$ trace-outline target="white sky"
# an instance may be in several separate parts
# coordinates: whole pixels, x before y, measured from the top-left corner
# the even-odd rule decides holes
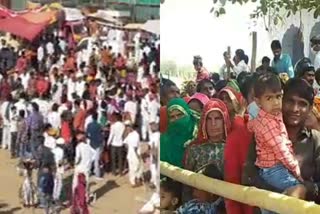
[[[236,5],[232,5],[227,1],[226,14],[217,18],[213,14],[209,12],[212,6],[212,0],[166,0],[164,4],[161,4],[160,16],[161,18],[161,60],[174,60],[178,65],[188,64],[192,65],[193,55],[202,55],[204,64],[208,69],[217,68],[223,64],[223,60],[222,53],[226,51],[228,46],[231,46],[231,51],[233,56],[236,49],[240,48],[244,49],[245,53],[250,57],[252,48],[251,46],[252,40],[249,29],[250,21],[249,14],[255,9],[255,5],[250,3],[243,7]],[[259,62],[259,58],[256,60]]]

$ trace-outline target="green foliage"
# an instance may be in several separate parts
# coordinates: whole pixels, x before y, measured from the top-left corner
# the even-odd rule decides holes
[[[195,79],[196,72],[195,71],[193,66],[192,65],[178,66],[177,65],[174,61],[169,60],[165,60],[163,61],[162,61],[160,66],[161,68],[161,73],[164,75],[171,77],[177,77],[181,79],[186,80]]]
[[[256,18],[260,17],[271,16],[273,20],[272,19],[273,24],[278,25],[279,21],[283,21],[283,17],[288,17],[297,13],[303,10],[307,10],[309,12],[313,11],[314,19],[318,18],[320,15],[320,0],[260,0],[260,3],[250,16],[252,18]],[[221,5],[218,0],[213,0],[213,5],[220,5],[217,7],[212,7],[210,11],[212,13],[217,17],[226,13],[225,8],[224,10],[224,5]],[[242,5],[249,2],[255,2],[258,0],[226,0],[226,3],[237,4]]]

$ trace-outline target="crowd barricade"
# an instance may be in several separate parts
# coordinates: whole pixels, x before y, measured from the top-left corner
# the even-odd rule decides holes
[[[282,214],[316,214],[320,213],[320,206],[313,202],[309,202],[281,194],[252,187],[239,185],[207,177],[201,174],[199,174],[173,166],[166,162],[160,161],[160,170],[162,175],[169,177],[184,184],[194,187],[198,189],[207,191],[216,195],[236,201],[253,206],[262,208]]]

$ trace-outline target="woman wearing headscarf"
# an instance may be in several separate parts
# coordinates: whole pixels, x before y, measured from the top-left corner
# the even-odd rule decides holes
[[[226,137],[230,129],[231,125],[226,105],[222,101],[218,99],[213,99],[208,101],[204,107],[199,126],[198,136],[196,140],[190,144],[186,150],[184,158],[184,168],[191,171],[196,172],[204,166],[208,164],[215,164],[220,171],[223,172],[223,157]],[[192,197],[192,192],[190,187],[185,186],[183,193],[183,201],[189,201]]]
[[[197,135],[197,121],[192,114],[190,109],[186,102],[181,98],[174,98],[169,102],[167,107],[168,123],[168,127],[165,133],[161,134],[160,139],[160,159],[173,165],[178,167],[182,167],[182,161],[185,150],[186,145],[194,139]]]
[[[225,144],[226,137],[231,127],[228,111],[226,106],[221,100],[217,99],[212,99],[208,101],[204,107],[203,112],[201,116],[199,128],[198,135],[197,139],[189,145],[185,152],[184,167],[189,170],[196,171],[200,168],[209,163],[215,163],[220,170],[223,171],[223,156]]]
[[[227,86],[220,91],[218,97],[226,104],[232,123],[237,122],[235,119],[240,119],[235,116],[240,116],[240,118],[243,118],[245,112],[245,108],[244,107],[245,101],[241,93],[239,92],[238,92],[231,87]]]
[[[253,136],[248,132],[246,124],[247,123],[247,119],[245,115],[244,99],[241,93],[237,92],[232,87],[226,87],[220,91],[219,96],[222,101],[227,105],[228,111],[231,116],[232,125],[227,137],[226,145],[224,151],[224,177],[225,181],[237,184],[241,184],[241,177],[244,163],[245,163],[248,152],[249,145]],[[253,213],[252,207],[233,201],[226,199],[226,205],[227,213],[234,214],[249,214]]]
[[[200,120],[200,117],[204,106],[209,100],[209,98],[204,94],[200,93],[196,93],[189,99],[188,104],[192,112],[197,119]]]

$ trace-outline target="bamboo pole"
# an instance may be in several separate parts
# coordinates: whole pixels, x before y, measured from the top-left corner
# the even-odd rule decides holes
[[[209,178],[201,174],[199,174],[186,170],[182,169],[161,161],[160,166],[161,174],[169,177],[184,184],[227,198],[233,200],[246,204],[266,209],[277,213],[284,214],[315,214],[320,213],[320,206],[312,202],[308,202],[281,194],[246,186],[239,185],[215,179]]]

